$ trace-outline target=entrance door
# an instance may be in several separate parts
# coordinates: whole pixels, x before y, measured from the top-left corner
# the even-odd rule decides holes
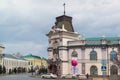
[[[55,65],[50,65],[49,68],[49,73],[51,73],[56,74],[57,70],[57,66]]]
[[[98,75],[98,70],[96,66],[91,66],[90,70],[90,74],[93,75]]]
[[[113,75],[118,75],[118,68],[114,65],[113,64],[110,68],[110,74]]]

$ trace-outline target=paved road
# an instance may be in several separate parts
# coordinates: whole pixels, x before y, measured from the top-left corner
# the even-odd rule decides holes
[[[18,74],[16,75],[12,75],[0,76],[0,80],[43,80],[39,78],[33,78],[31,76],[30,78],[31,74]]]
[[[0,76],[0,80],[58,80],[56,79],[42,79],[38,77],[37,79],[37,77],[35,78],[31,77],[31,74],[27,74],[29,73],[25,74],[20,74],[12,75]],[[59,79],[62,80],[67,80],[67,79]],[[76,79],[72,79],[70,80],[75,80]],[[71,79],[68,79],[69,80]]]

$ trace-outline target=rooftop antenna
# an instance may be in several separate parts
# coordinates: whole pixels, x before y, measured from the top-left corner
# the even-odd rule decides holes
[[[65,6],[66,4],[65,3],[63,4],[64,8],[64,16],[66,12],[65,11]]]

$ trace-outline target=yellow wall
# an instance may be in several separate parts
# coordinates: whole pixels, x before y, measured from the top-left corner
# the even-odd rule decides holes
[[[41,66],[45,66],[43,67],[47,68],[47,62],[45,60],[36,58],[24,58],[30,62],[29,66],[39,66],[40,69]]]

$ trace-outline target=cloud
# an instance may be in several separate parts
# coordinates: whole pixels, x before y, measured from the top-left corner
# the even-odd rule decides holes
[[[43,45],[34,43],[35,42],[27,42],[29,41],[25,42],[13,43],[7,43],[3,45],[7,48],[4,49],[6,49],[5,53],[13,54],[14,53],[21,53],[22,55],[26,55],[31,54],[38,55],[42,57],[46,57],[48,55],[44,53],[47,53],[43,50],[46,49],[46,44]]]
[[[119,24],[120,14],[119,16],[120,12],[120,9],[117,7],[120,7],[119,4],[120,1],[118,0],[112,1],[114,0],[90,0],[85,1],[81,0],[82,2],[80,3],[79,1],[74,4],[75,5],[76,5],[73,9],[74,11],[71,10],[73,18],[74,21],[73,21],[76,28],[77,32],[85,33],[86,36],[89,37],[91,36],[96,37],[104,35],[111,36],[117,36],[119,34],[119,31],[117,30],[118,32],[114,31],[113,32],[113,28],[115,29],[119,29],[120,23]],[[79,4],[81,5],[78,5]]]

